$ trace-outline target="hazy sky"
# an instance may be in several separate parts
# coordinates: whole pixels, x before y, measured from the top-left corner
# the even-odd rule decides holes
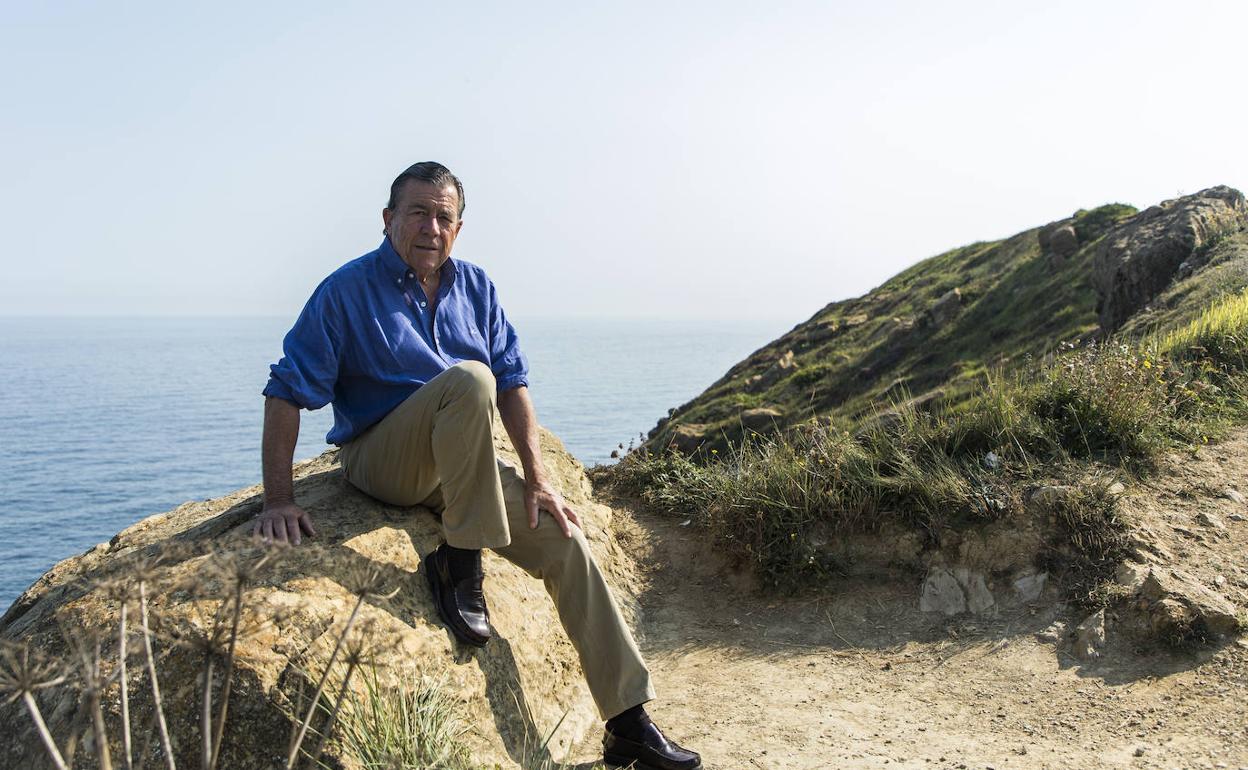
[[[919,259],[967,242],[1004,236],[1110,200],[1142,206],[1219,183],[1248,187],[1243,56],[1248,4],[1240,2],[1043,2],[675,3],[5,3],[0,14],[0,314],[295,314],[323,275],[380,243],[381,210],[392,177],[411,162],[436,158],[451,167],[466,184],[468,208],[456,255],[486,266],[512,316],[652,316],[803,320],[829,301],[863,293]]]

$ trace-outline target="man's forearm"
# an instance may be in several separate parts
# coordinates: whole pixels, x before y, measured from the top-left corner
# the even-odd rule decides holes
[[[293,502],[292,462],[299,431],[300,420],[299,407],[293,403],[277,397],[270,396],[266,399],[262,443],[262,469],[265,505]]]
[[[529,483],[539,483],[546,481],[546,472],[542,460],[540,448],[538,425],[534,409],[526,385],[501,392],[498,397],[498,407],[506,431],[521,461],[526,479]]]

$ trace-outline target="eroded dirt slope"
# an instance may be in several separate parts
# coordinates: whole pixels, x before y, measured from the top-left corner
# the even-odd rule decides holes
[[[647,568],[648,585],[641,599],[643,648],[652,663],[660,696],[650,709],[675,739],[703,753],[707,768],[1095,768],[1248,768],[1248,641],[1240,636],[1179,653],[1117,634],[1112,624],[1104,656],[1088,664],[1071,656],[1068,633],[1088,612],[1048,601],[990,617],[930,615],[917,611],[919,583],[838,582],[820,594],[788,598],[760,592],[714,553],[701,534],[681,527],[679,521],[635,510],[624,535]],[[1129,485],[1122,505],[1171,561],[1244,610],[1248,602],[1248,506],[1226,490],[1248,491],[1248,430],[1239,430],[1222,444],[1164,458],[1164,472],[1150,481]],[[597,749],[593,737],[581,745],[575,756],[588,761]]]

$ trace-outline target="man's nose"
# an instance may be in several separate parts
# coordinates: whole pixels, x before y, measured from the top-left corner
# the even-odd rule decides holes
[[[440,229],[437,218],[436,216],[426,216],[421,218],[420,227],[422,232],[434,235],[440,234]]]

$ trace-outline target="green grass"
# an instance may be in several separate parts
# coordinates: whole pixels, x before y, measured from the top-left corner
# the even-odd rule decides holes
[[[1246,368],[1245,353],[1248,349],[1248,290],[1227,297],[1208,307],[1197,317],[1184,326],[1160,337],[1155,344],[1159,353],[1170,353],[1188,358],[1203,359],[1218,367],[1240,370]]]
[[[367,669],[363,677],[364,689],[348,698],[339,721],[339,740],[342,753],[353,758],[368,770],[388,770],[393,767],[408,770],[477,770],[461,740],[469,728],[462,716],[462,706],[450,693],[444,680],[418,678],[402,686],[387,687],[380,684],[375,670]]]
[[[471,757],[465,746],[464,737],[471,729],[461,700],[449,687],[446,678],[414,677],[409,682],[396,686],[382,685],[374,668],[366,668],[362,674],[363,688],[348,695],[335,732],[340,754],[350,758],[367,770],[494,770]],[[550,742],[562,723],[562,719],[543,737],[526,735],[517,760],[523,770],[569,770],[570,766],[553,759],[549,752]],[[322,707],[328,712],[333,705],[323,702]],[[321,767],[338,767],[336,762]]]
[[[1240,297],[1221,304],[1159,344],[1151,340],[1064,348],[1050,360],[992,372],[965,400],[927,413],[898,403],[884,419],[869,420],[853,433],[823,419],[771,437],[747,436],[739,443],[692,458],[660,451],[632,453],[616,466],[592,469],[594,481],[639,496],[652,507],[693,517],[731,551],[751,563],[762,578],[771,584],[797,586],[825,576],[839,568],[822,544],[841,532],[871,532],[886,522],[920,532],[932,544],[944,527],[968,528],[1018,510],[1027,489],[1042,480],[1066,476],[1095,464],[1143,474],[1162,450],[1201,445],[1221,435],[1230,424],[1248,421],[1248,301]],[[1057,511],[1050,556],[1088,579],[1075,581],[1086,588],[1122,557],[1126,529],[1109,497],[1089,492],[1076,495]],[[989,451],[1001,458],[994,468],[983,461]]]

